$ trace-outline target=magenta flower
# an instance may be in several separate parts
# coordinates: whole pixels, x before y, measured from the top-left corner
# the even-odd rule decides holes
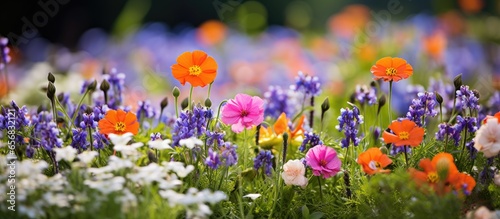
[[[221,120],[226,124],[230,124],[233,132],[240,133],[245,128],[249,129],[254,125],[258,125],[263,122],[264,116],[264,110],[263,105],[264,101],[260,98],[256,96],[250,96],[246,94],[237,94],[234,99],[229,100],[226,105],[222,108],[222,116]]]
[[[306,155],[306,159],[307,165],[311,167],[315,176],[319,176],[322,175],[324,179],[329,178],[335,175],[340,171],[341,163],[340,159],[338,158],[337,153],[333,148],[322,145],[317,145],[309,150]]]

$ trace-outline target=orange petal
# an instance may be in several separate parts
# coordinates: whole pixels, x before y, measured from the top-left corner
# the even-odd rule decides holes
[[[385,168],[386,167],[392,163],[392,161],[387,155],[383,154],[378,158],[378,162],[380,163],[381,167]]]
[[[303,124],[305,119],[305,115],[302,115],[299,120],[294,130],[291,134],[292,134],[292,138],[293,138],[298,134],[302,134],[303,132]]]
[[[116,118],[118,117],[116,117],[117,111],[115,110],[109,110],[106,112],[105,119],[106,119],[113,124],[117,123],[118,122]]]
[[[426,158],[425,158],[421,160],[420,159],[419,165],[426,173],[433,172],[437,171],[436,170],[435,164],[434,166],[433,163],[430,159]]]
[[[192,54],[192,63],[201,67],[201,66],[205,60],[206,60],[208,55],[204,52],[200,50],[194,50]]]
[[[120,122],[124,122],[126,117],[126,112],[120,109],[118,109],[116,115],[116,121]]]
[[[382,135],[383,138],[385,143],[387,144],[391,143],[395,143],[399,141],[400,141],[399,137],[386,131],[384,131]]]
[[[390,66],[396,69],[400,68],[401,67],[405,67],[407,63],[407,61],[401,58],[397,57],[393,58],[392,59],[392,66]]]
[[[278,118],[273,127],[276,134],[278,134],[278,135],[282,134],[288,130],[288,124],[287,120],[286,115],[285,113],[281,113],[281,114]]]
[[[379,59],[376,63],[376,65],[380,65],[385,67],[388,68],[393,66],[392,62],[393,62],[392,58],[390,57],[386,57]]]
[[[424,132],[425,132],[423,128],[419,127],[415,127],[414,129],[409,132],[410,137],[409,137],[408,141],[410,146],[415,147],[419,145],[423,140]]]
[[[200,66],[204,73],[205,72],[209,73],[216,72],[218,68],[218,67],[217,63],[214,58],[210,57],[207,57],[203,63]]]
[[[193,60],[193,56],[191,52],[188,51],[183,53],[179,56],[178,56],[177,60],[176,60],[178,64],[184,67],[184,68],[188,68],[194,65]]]

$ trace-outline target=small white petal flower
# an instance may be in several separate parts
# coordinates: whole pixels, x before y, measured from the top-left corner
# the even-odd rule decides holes
[[[169,139],[164,139],[166,140],[161,140],[149,141],[148,143],[150,147],[150,148],[154,149],[163,150],[168,149],[172,149],[171,145],[170,147],[171,140]]]
[[[67,147],[57,148],[52,149],[55,151],[56,155],[56,161],[58,161],[65,160],[71,162],[75,159],[77,152],[78,151],[74,148],[70,146],[65,146]]]
[[[242,197],[247,198],[252,198],[250,199],[254,200],[260,197],[262,195],[260,194],[248,194]]]
[[[200,146],[203,145],[203,141],[195,137],[190,137],[192,138],[184,139],[180,140],[179,143],[181,146],[185,146],[190,149],[192,149],[196,146]]]
[[[108,135],[108,136],[110,140],[115,146],[118,145],[127,145],[127,144],[132,138],[133,134],[129,132],[122,135],[117,135],[112,133]]]
[[[96,151],[85,151],[77,155],[77,157],[80,161],[81,162],[85,164],[88,164],[93,161],[93,160],[98,154],[98,152]]]
[[[285,164],[283,166],[283,170],[282,174],[281,174],[285,184],[288,185],[295,185],[300,186],[304,188],[308,183],[308,179],[304,176],[305,174],[305,167],[303,163],[299,160],[290,160]]]
[[[488,158],[496,156],[500,153],[500,124],[497,118],[491,118],[487,119],[485,123],[481,125],[479,129],[476,133],[474,140],[475,144],[474,146],[478,151],[482,152],[484,156]]]

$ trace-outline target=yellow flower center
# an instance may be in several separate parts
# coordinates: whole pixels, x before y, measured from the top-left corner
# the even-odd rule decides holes
[[[194,66],[189,67],[189,73],[190,75],[199,76],[197,75],[201,74],[202,70],[200,66],[196,65],[192,65]]]
[[[121,122],[117,122],[115,125],[115,131],[117,131],[121,132],[125,131],[126,127],[125,123]]]
[[[428,182],[432,183],[436,183],[439,179],[439,177],[437,173],[436,172],[432,172],[428,174],[427,178]]]
[[[391,76],[395,76],[397,74],[397,70],[394,68],[390,67],[386,69],[386,75]]]
[[[409,133],[404,131],[399,133],[399,138],[402,140],[408,140],[409,138]]]

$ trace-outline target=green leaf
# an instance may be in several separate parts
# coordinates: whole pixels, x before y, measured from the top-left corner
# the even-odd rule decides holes
[[[307,206],[305,205],[303,206],[302,207],[302,218],[305,219],[309,219],[310,217],[309,210]]]
[[[310,215],[309,219],[321,219],[319,218],[323,217],[324,213],[320,212],[314,212]]]

